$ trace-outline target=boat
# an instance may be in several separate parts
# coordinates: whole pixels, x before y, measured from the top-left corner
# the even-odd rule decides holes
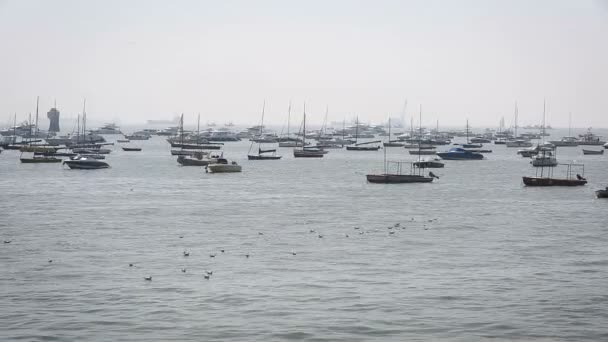
[[[566,178],[557,178],[553,177],[553,168],[549,168],[547,172],[544,171],[544,167],[536,168],[536,176],[530,177],[522,176],[523,182],[526,186],[581,186],[587,184],[587,181],[584,177],[584,164],[574,164],[559,164],[567,167]],[[576,174],[576,177],[573,176],[573,167],[582,167],[582,177],[580,174]],[[539,169],[540,171],[540,177],[539,174]]]
[[[418,150],[410,150],[408,151],[410,155],[436,155],[438,151],[434,150],[424,150],[420,149]]]
[[[34,154],[31,158],[23,157],[21,155],[20,159],[21,163],[59,163],[63,160],[62,159],[51,156],[38,155]]]
[[[70,160],[63,161],[63,165],[67,165],[71,169],[102,169],[111,167],[105,162],[94,159],[90,159],[85,157],[79,157],[81,158]]]
[[[596,194],[597,198],[608,198],[608,187],[605,188],[607,189],[596,190],[595,193]]]
[[[230,164],[226,159],[222,158],[218,158],[216,163],[208,164],[206,168],[207,172],[218,173],[222,173],[241,172],[242,170],[241,165],[239,165],[235,162],[233,160]]]
[[[600,146],[606,144],[606,141],[602,140],[602,137],[596,135],[591,132],[591,128],[588,128],[587,132],[584,134],[579,135],[579,140],[578,144],[581,145]]]
[[[485,158],[481,153],[472,152],[458,147],[456,147],[449,150],[450,151],[440,152],[435,153],[440,157],[445,160],[480,160]]]
[[[147,133],[141,132],[136,132],[130,135],[126,134],[124,135],[125,139],[132,140],[149,140],[151,136]]]
[[[178,156],[177,162],[183,166],[206,166],[210,164],[217,163],[219,158],[222,158],[223,154],[209,156],[208,158],[205,158],[206,153],[197,152],[191,156]]]
[[[535,167],[554,167],[558,165],[557,159],[556,158],[552,151],[541,150],[533,157],[530,163]]]
[[[583,154],[586,155],[602,155],[604,152],[604,150],[590,150],[582,149]]]
[[[140,147],[129,147],[123,146],[122,149],[124,151],[142,151],[142,148]]]
[[[91,131],[91,133],[96,134],[122,134],[122,133],[117,125],[113,123],[108,123],[103,126],[97,129]]]
[[[409,162],[387,161],[386,158],[386,149],[384,149],[384,172],[380,174],[367,174],[366,176],[367,182],[371,183],[392,184],[415,183],[430,183],[437,177],[430,173],[428,177],[424,175],[424,167],[415,167],[413,163]],[[403,174],[404,169],[403,165],[410,163],[410,170],[409,174]],[[392,168],[396,171],[391,171],[391,166],[395,166]],[[421,162],[420,157],[418,157],[418,162]],[[422,116],[420,108],[420,118]],[[419,131],[422,131],[421,126]]]
[[[308,148],[304,145],[306,145],[306,118],[305,105],[304,103],[303,124],[301,143],[302,144],[301,148],[295,147],[293,151],[294,158],[322,158],[328,152],[317,148]]]
[[[71,159],[69,160],[75,160],[83,158],[101,160],[105,160],[105,156],[100,154],[78,154],[69,158]]]
[[[120,143],[128,143],[131,141],[128,139],[118,139],[117,142]]]
[[[248,157],[248,160],[277,160],[281,159],[281,156],[276,154],[276,149],[268,149],[266,150],[262,149],[262,140],[255,141],[257,140],[252,140],[249,149],[247,157]],[[264,136],[263,128],[263,124],[265,109],[265,102],[264,100],[261,118],[261,122],[259,126],[260,127],[259,136],[262,137]],[[252,148],[257,142],[257,154],[251,154]],[[276,140],[272,141],[276,143]]]
[[[533,145],[533,143],[531,141],[523,139],[516,139],[514,140],[510,140],[505,142],[506,147],[532,147]]]
[[[548,141],[557,147],[574,147],[579,145],[579,141],[576,137],[566,136],[568,137],[564,137],[559,140],[556,140]]]
[[[424,168],[443,168],[445,165],[441,160],[440,158],[434,158],[432,159],[423,160],[415,162],[414,161],[414,165],[415,167]]]
[[[400,140],[391,140],[391,130],[392,126],[391,123],[391,119],[389,116],[388,125],[388,141],[383,143],[383,146],[386,147],[403,147],[406,145]]]
[[[356,120],[355,131],[355,144],[350,146],[346,146],[346,150],[353,151],[378,151],[380,148],[380,146],[368,146],[366,145],[381,143],[381,141],[373,141],[361,143],[357,143],[359,136],[363,137],[365,135],[360,135],[358,131],[359,125],[358,116]],[[371,135],[372,139],[375,136]]]

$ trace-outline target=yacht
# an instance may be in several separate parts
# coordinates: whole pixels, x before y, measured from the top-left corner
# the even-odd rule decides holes
[[[240,172],[242,171],[242,167],[235,162],[233,160],[230,164],[226,159],[222,158],[217,158],[217,162],[207,165],[207,170],[208,172],[217,173],[225,173]]]
[[[485,157],[480,153],[468,151],[462,148],[452,148],[446,152],[437,152],[436,154],[440,157],[445,160],[480,160]]]
[[[541,150],[533,157],[533,158],[531,162],[532,166],[537,167],[553,167],[559,165],[555,156],[551,151]]]
[[[94,159],[90,159],[86,157],[81,157],[76,159],[63,161],[63,164],[68,166],[71,169],[98,169],[109,168],[109,164],[105,162],[98,160]]]
[[[93,130],[91,130],[91,133],[96,134],[122,134],[118,126],[113,123],[108,123],[103,126],[97,129]]]
[[[579,141],[576,137],[568,136],[569,137],[564,137],[559,140],[558,140],[551,141],[549,142],[558,147],[574,147],[579,145]]]

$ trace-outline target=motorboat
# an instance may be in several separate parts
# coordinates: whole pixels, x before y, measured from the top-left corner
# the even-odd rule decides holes
[[[216,163],[208,164],[206,168],[208,172],[217,173],[226,173],[241,172],[242,170],[242,166],[233,161],[229,163],[226,159],[222,158],[218,158]]]
[[[177,162],[183,166],[206,166],[210,164],[217,163],[219,158],[222,158],[222,154],[216,155],[211,155],[207,158],[205,158],[206,153],[197,152],[190,156],[185,156],[181,155],[177,157]]]
[[[582,149],[583,154],[586,155],[602,155],[604,152],[604,150],[590,150]]]
[[[72,160],[75,160],[83,158],[90,159],[101,160],[105,160],[105,155],[99,154],[78,154],[69,158]]]
[[[107,163],[99,160],[86,158],[87,157],[82,157],[72,160],[67,160],[62,163],[67,166],[71,169],[102,169],[111,167]]]
[[[142,148],[140,147],[129,147],[123,146],[122,149],[124,151],[142,151]]]
[[[113,123],[109,123],[97,129],[93,130],[91,130],[91,133],[96,134],[122,134],[122,133],[117,125]]]
[[[568,136],[569,137],[564,137],[559,140],[548,141],[557,147],[574,147],[579,145],[579,142],[577,138]]]
[[[484,158],[482,154],[465,150],[466,149],[455,147],[457,148],[452,148],[446,152],[437,152],[436,154],[440,157],[445,160],[480,160]]]
[[[595,193],[596,194],[597,198],[608,198],[608,187],[605,188],[607,189],[596,190]]]
[[[542,150],[543,151],[538,152],[532,159],[530,163],[535,167],[553,167],[558,165],[557,159],[556,158],[554,154],[550,151],[546,151]]]
[[[600,146],[606,144],[606,141],[602,140],[602,137],[596,135],[591,132],[591,128],[589,128],[587,132],[584,134],[579,135],[579,139],[578,144],[581,145],[585,145]]]

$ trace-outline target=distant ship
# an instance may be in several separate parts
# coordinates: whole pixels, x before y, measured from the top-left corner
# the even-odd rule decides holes
[[[179,116],[175,116],[172,120],[147,120],[147,124],[153,125],[156,124],[161,124],[166,125],[177,124],[179,121]]]

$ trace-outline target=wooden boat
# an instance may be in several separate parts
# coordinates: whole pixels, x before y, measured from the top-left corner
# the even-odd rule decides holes
[[[587,184],[587,180],[582,176],[578,173],[574,178],[573,173],[573,167],[582,167],[582,174],[584,175],[584,164],[570,164],[560,164],[567,166],[566,177],[564,178],[557,178],[553,177],[553,168],[549,167],[545,173],[544,167],[537,168],[536,176],[530,177],[523,176],[523,183],[527,186],[581,186]]]
[[[33,157],[29,158],[20,157],[21,164],[22,163],[59,163],[63,160],[62,159],[48,156],[34,155]]]
[[[597,190],[595,192],[597,198],[608,198],[608,187],[605,188],[607,189]]]
[[[584,155],[602,155],[604,152],[604,150],[590,150],[582,149]]]
[[[206,169],[208,172],[217,173],[226,173],[241,172],[242,170],[241,166],[239,165],[235,162],[228,163],[227,159],[222,158],[218,158],[217,162],[212,164],[207,165]]]
[[[122,150],[125,151],[142,151],[142,148],[138,147],[122,147]]]

